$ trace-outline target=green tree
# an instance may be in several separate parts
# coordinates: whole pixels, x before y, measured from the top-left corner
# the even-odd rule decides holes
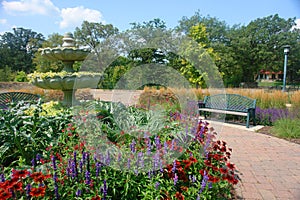
[[[40,51],[37,51],[33,59],[33,62],[36,66],[36,71],[41,72],[50,72],[48,71],[56,72],[61,71],[63,67],[63,63],[60,61],[51,61],[46,59],[42,56]],[[46,48],[48,47],[53,48],[62,46],[63,41],[62,40],[63,36],[57,33],[52,33],[54,34],[49,35],[47,40],[44,41],[41,48]]]
[[[102,41],[118,33],[118,29],[111,24],[105,24],[92,22],[84,21],[81,26],[81,28],[77,27],[76,28],[74,34],[75,39],[78,46],[89,46],[91,49],[95,49],[101,42]]]
[[[8,66],[6,66],[2,69],[0,69],[0,81],[7,82],[12,81],[14,79],[14,75],[10,67]]]
[[[290,18],[286,20],[279,17],[277,14],[266,17],[257,19],[251,22],[246,26],[241,27],[232,32],[230,36],[230,44],[234,53],[234,58],[238,61],[238,65],[242,66],[242,76],[244,82],[255,82],[255,75],[262,69],[278,71],[282,69],[283,57],[283,51],[282,47],[286,44],[289,44],[296,47],[297,45],[297,39],[299,42],[299,38],[292,29],[295,24],[295,19]]]
[[[34,32],[30,29],[18,28],[13,28],[13,32],[7,32],[0,36],[0,46],[1,64],[0,68],[4,68],[7,64],[13,71],[23,71],[27,73],[34,71],[34,66],[32,62],[33,57],[35,53],[42,44],[44,38],[42,34]],[[2,57],[4,58],[2,61]]]

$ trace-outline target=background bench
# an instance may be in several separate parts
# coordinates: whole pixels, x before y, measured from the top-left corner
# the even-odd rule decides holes
[[[218,95],[206,96],[205,95],[204,101],[199,103],[199,112],[200,116],[203,112],[204,114],[205,120],[207,117],[207,113],[210,112],[226,114],[244,116],[248,117],[247,118],[246,127],[249,128],[250,117],[253,121],[253,125],[256,125],[255,118],[255,116],[256,100],[243,96],[235,94],[216,94]]]
[[[40,98],[39,95],[29,93],[19,92],[8,92],[4,93],[0,93],[0,109],[7,109],[10,103],[16,103],[20,101],[36,101]]]

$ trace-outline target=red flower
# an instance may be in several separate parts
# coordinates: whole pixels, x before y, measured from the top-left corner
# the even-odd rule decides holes
[[[207,181],[214,183],[221,181],[220,180],[220,178],[211,176],[209,176],[209,180]]]
[[[193,163],[194,163],[198,162],[196,158],[192,157],[190,157],[189,160]]]
[[[232,170],[236,169],[235,168],[234,164],[228,163],[227,162],[227,167]]]
[[[30,195],[33,197],[39,197],[39,196],[43,197],[45,194],[46,187],[45,186],[43,187],[35,188],[31,188]]]
[[[180,187],[182,191],[188,191],[188,187],[184,186],[182,186]]]
[[[226,152],[226,146],[221,146],[223,147],[219,150],[222,152]]]
[[[206,171],[202,169],[198,172],[203,176],[204,176],[204,171]]]
[[[19,191],[22,191],[23,190],[22,186],[23,186],[22,182],[16,182],[18,183],[14,183],[11,189]]]
[[[177,191],[175,195],[175,197],[179,200],[184,200],[184,196],[179,192]]]
[[[237,184],[238,182],[238,180],[234,178],[236,177],[228,175],[223,178],[223,179],[228,181],[229,183],[233,184]]]
[[[102,200],[100,199],[102,198],[97,195],[96,197],[92,197],[92,199],[90,200]]]
[[[13,177],[14,178],[25,178],[28,174],[29,176],[30,172],[26,170],[18,170],[12,169]]]
[[[227,174],[228,173],[228,169],[220,168],[220,172],[223,174]]]
[[[4,199],[2,200],[8,199],[12,197],[12,193],[10,191],[6,190],[2,190],[4,189],[0,190],[0,198],[1,200]]]
[[[39,182],[40,183],[44,181],[46,179],[51,177],[51,175],[50,174],[45,176],[45,175],[40,172],[35,172],[31,174],[30,177],[33,178],[34,182],[38,183]]]
[[[214,157],[213,158],[217,160],[220,160],[222,157],[222,155],[216,154],[212,156]]]
[[[205,160],[204,162],[206,166],[211,167],[212,165],[211,166],[211,161],[209,160]]]
[[[226,152],[226,155],[229,159],[231,155],[231,153],[230,152]]]

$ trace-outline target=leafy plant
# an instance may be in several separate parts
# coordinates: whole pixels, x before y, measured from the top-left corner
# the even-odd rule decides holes
[[[300,138],[300,125],[299,127],[300,119],[298,118],[299,119],[282,118],[284,119],[280,119],[275,122],[274,125],[271,130],[275,135],[282,138],[286,138],[291,139]]]
[[[1,117],[0,120],[0,161],[4,166],[13,165],[20,157],[26,164],[30,164],[32,157],[38,153],[42,153],[45,148],[50,145],[55,145],[61,131],[70,122],[72,115],[67,111],[62,111],[55,116],[49,115],[44,115],[47,111],[42,108],[42,104],[40,101],[36,104],[31,104],[23,102],[13,105],[7,110],[0,110]]]

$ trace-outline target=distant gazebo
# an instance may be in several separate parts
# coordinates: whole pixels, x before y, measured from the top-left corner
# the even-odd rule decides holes
[[[282,80],[283,78],[283,72],[281,71],[276,72],[267,70],[260,70],[258,75],[257,79],[261,81],[271,81]]]

